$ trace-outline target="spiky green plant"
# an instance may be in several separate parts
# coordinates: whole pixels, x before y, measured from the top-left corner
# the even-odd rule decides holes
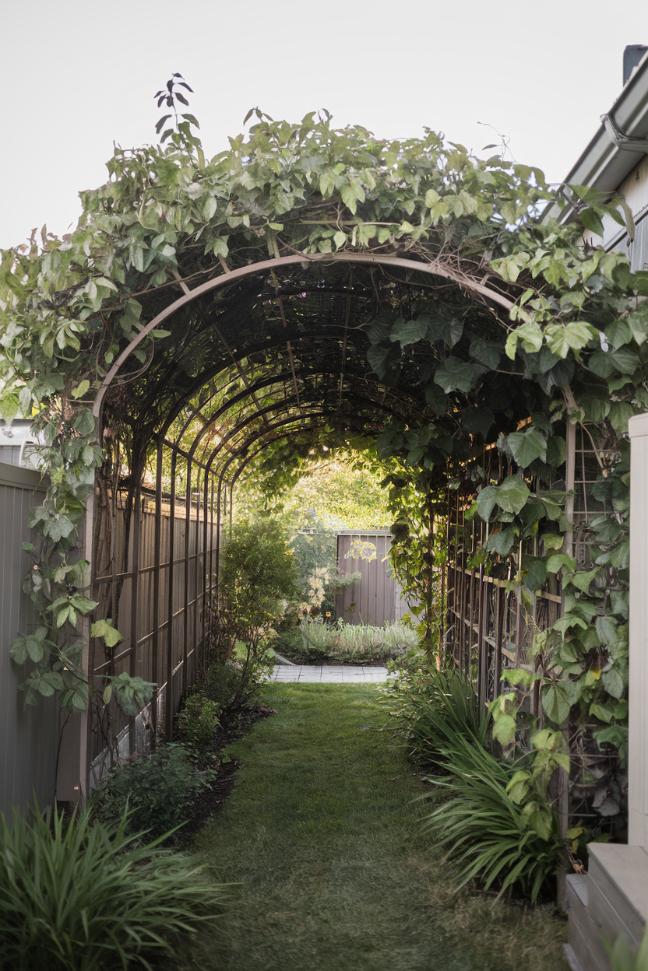
[[[147,843],[142,834],[129,835],[126,814],[115,827],[93,821],[87,809],[66,818],[55,809],[44,814],[36,811],[29,819],[16,813],[10,822],[0,814],[0,967],[5,971],[102,971],[142,967],[151,970],[159,957],[176,957],[182,944],[206,921],[212,921],[222,915],[227,888],[210,881],[202,868],[183,855],[160,848],[161,838]]]
[[[450,797],[442,800],[424,820],[424,828],[431,832],[436,844],[446,849],[459,870],[459,888],[476,879],[486,889],[497,887],[501,894],[514,889],[535,902],[556,872],[563,857],[564,849],[554,814],[548,808],[533,801],[516,802],[510,785],[515,774],[526,767],[526,758],[510,762],[501,761],[473,736],[449,733],[442,749],[444,775],[430,779],[435,791],[441,789]]]
[[[456,669],[437,670],[429,666],[410,672],[405,671],[390,690],[396,702],[396,714],[404,729],[408,741],[410,756],[423,767],[439,767],[444,760],[445,747],[456,737],[461,736],[470,738],[482,746],[486,745],[488,725],[488,714],[485,707],[479,705],[472,684]]]

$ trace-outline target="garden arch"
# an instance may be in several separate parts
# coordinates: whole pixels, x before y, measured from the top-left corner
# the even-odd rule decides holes
[[[75,716],[77,786],[87,790],[87,768],[96,751],[91,729],[116,708],[132,745],[139,744],[134,720],[141,694],[138,676],[162,684],[156,658],[187,683],[189,656],[199,637],[222,520],[231,512],[232,486],[258,453],[282,449],[291,428],[316,440],[375,439],[388,460],[401,566],[410,577],[432,570],[432,550],[419,542],[425,519],[445,501],[448,651],[474,676],[482,701],[498,694],[503,665],[515,690],[502,693],[493,709],[501,744],[512,746],[530,711],[551,729],[550,763],[568,728],[580,743],[593,721],[601,745],[623,747],[627,669],[624,614],[627,604],[627,419],[645,405],[647,315],[640,300],[646,279],[630,272],[624,258],[583,242],[583,227],[597,232],[602,215],[617,216],[616,208],[584,193],[577,219],[565,227],[536,217],[553,196],[538,171],[494,156],[483,161],[427,130],[421,139],[381,142],[361,128],[334,130],[328,117],[308,116],[297,126],[260,117],[247,136],[233,139],[229,151],[206,161],[187,115],[164,147],[116,152],[105,187],[83,195],[84,215],[71,237],[3,255],[0,267],[4,395],[11,407],[34,411],[45,440],[43,459],[52,479],[37,521],[43,540],[29,582],[42,623],[36,634],[18,638],[12,656],[27,667],[27,699],[58,692],[65,706],[88,713]],[[614,530],[592,517],[592,502],[613,511]],[[502,654],[504,630],[515,648],[506,662]],[[84,516],[84,558],[75,553]],[[85,558],[93,571],[88,598]],[[573,556],[576,526],[582,558]]]
[[[121,352],[105,376],[92,406],[101,437],[104,417],[110,422],[111,397],[122,396],[120,377],[127,376],[136,349],[163,324],[173,328],[176,315],[215,291],[222,291],[227,307],[227,288],[241,280],[252,280],[262,293],[271,274],[280,296],[282,327],[289,334],[269,337],[256,329],[245,342],[236,347],[236,315],[228,328],[218,325],[222,355],[191,381],[169,406],[159,428],[138,448],[143,455],[155,439],[156,463],[152,545],[153,560],[143,560],[141,482],[129,490],[125,502],[133,507],[123,516],[126,534],[132,531],[133,547],[112,545],[110,572],[98,562],[104,532],[118,534],[119,505],[112,506],[110,527],[94,508],[102,490],[91,496],[87,509],[85,558],[94,565],[93,595],[125,636],[117,652],[89,665],[100,680],[108,670],[116,674],[127,661],[129,673],[160,684],[163,699],[167,697],[170,667],[180,671],[170,704],[159,704],[157,688],[150,713],[154,732],[160,716],[170,732],[174,708],[190,677],[189,662],[199,635],[204,638],[207,601],[217,586],[217,565],[222,526],[236,480],[265,448],[297,432],[321,432],[334,415],[324,407],[332,392],[349,411],[342,423],[346,432],[378,433],[387,419],[413,424],[426,402],[407,391],[382,383],[366,365],[364,351],[358,364],[351,353],[353,341],[368,343],[353,304],[365,300],[365,292],[354,293],[353,274],[360,268],[372,276],[387,269],[390,275],[384,279],[390,290],[413,291],[441,280],[480,303],[511,311],[514,302],[500,291],[434,261],[400,257],[395,253],[345,253],[337,254],[292,254],[230,270],[217,265],[217,276],[192,290],[183,284],[183,294],[160,310]],[[293,300],[302,305],[314,296],[320,302],[332,293],[345,304],[334,317],[320,309],[302,335],[288,325]],[[169,535],[168,557],[163,553],[162,478],[164,448],[170,453],[171,486],[168,498],[171,524],[180,506],[184,519],[182,539]],[[275,356],[274,364],[256,377],[254,364],[246,372],[247,360],[261,349]],[[145,603],[151,597],[155,605],[148,631],[140,629]],[[174,601],[174,586],[184,587],[184,604],[170,614],[168,604]],[[90,760],[106,740],[90,728]],[[185,468],[185,484],[181,497],[176,488],[178,462]],[[281,274],[298,270],[299,285],[291,278],[284,294]],[[131,748],[138,744],[136,725],[131,717],[129,731]],[[180,555],[182,579],[167,564]],[[174,625],[183,643],[181,655],[172,642]],[[160,653],[166,654],[166,675],[161,679]],[[193,503],[187,499],[195,485],[201,496]],[[325,344],[332,345],[335,362],[326,358]],[[155,369],[155,356],[145,371],[144,382]],[[152,656],[148,662],[142,659],[148,641]],[[240,390],[222,393],[234,383],[241,384]],[[379,315],[382,309],[373,305],[369,317]],[[326,284],[331,272],[335,280],[331,288]],[[214,427],[220,429],[214,444]],[[214,527],[216,534],[207,550]]]

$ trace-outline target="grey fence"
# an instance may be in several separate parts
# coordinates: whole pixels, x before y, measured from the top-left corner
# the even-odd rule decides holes
[[[37,799],[42,806],[50,803],[54,796],[56,759],[59,731],[59,716],[55,700],[41,700],[37,706],[27,707],[19,687],[21,673],[14,668],[9,655],[10,646],[17,634],[33,629],[35,623],[29,600],[22,590],[23,580],[29,569],[29,559],[22,546],[29,533],[29,521],[32,510],[41,500],[41,476],[30,470],[0,463],[0,811],[7,812],[12,806],[25,807]]]
[[[399,621],[409,608],[402,591],[393,573],[389,559],[392,537],[388,530],[348,531],[338,532],[337,547],[338,571],[345,575],[360,573],[360,579],[342,588],[336,596],[336,610],[339,617],[352,624],[362,623],[379,626]]]

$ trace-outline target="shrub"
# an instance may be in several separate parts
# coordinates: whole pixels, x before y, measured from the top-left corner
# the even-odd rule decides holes
[[[219,719],[220,707],[216,701],[209,698],[201,691],[188,695],[178,717],[178,729],[180,741],[190,749],[198,762],[204,764],[214,752],[215,733],[220,723]]]
[[[215,662],[208,666],[205,677],[201,685],[201,692],[208,698],[217,704],[221,712],[228,712],[238,692],[241,673],[240,668],[237,664],[231,661]]]
[[[212,614],[208,636],[208,651],[218,663],[230,659],[236,647],[234,664],[238,666],[239,676],[234,695],[229,704],[230,710],[235,711],[247,706],[256,692],[271,663],[268,647],[276,626],[284,615],[288,602],[296,595],[297,587],[295,560],[288,543],[287,533],[278,521],[263,520],[238,524],[227,543],[222,557],[218,605]]]
[[[183,745],[176,743],[162,744],[154,753],[116,766],[92,797],[92,806],[97,817],[103,821],[116,823],[128,808],[128,832],[146,831],[152,836],[161,836],[190,819],[195,802],[214,780],[215,774],[211,769],[200,770],[195,764],[188,749]]]
[[[431,780],[436,788],[442,787],[449,796],[427,816],[424,825],[432,834],[436,845],[446,848],[460,870],[460,887],[476,878],[486,890],[498,885],[501,893],[516,889],[535,902],[558,868],[563,858],[564,849],[554,814],[549,809],[531,801],[518,802],[515,798],[515,776],[526,769],[526,758],[508,763],[499,760],[471,736],[456,735],[444,744],[443,755],[445,776]]]
[[[92,821],[87,810],[66,819],[56,811],[44,815],[37,813],[29,820],[17,814],[10,823],[0,815],[0,967],[9,971],[104,971],[111,968],[149,968],[158,956],[179,957],[188,936],[192,936],[205,921],[212,922],[223,912],[225,887],[207,881],[203,868],[194,866],[187,857],[160,848],[157,841],[146,843],[142,835],[127,835],[131,823],[124,815],[115,826]]]

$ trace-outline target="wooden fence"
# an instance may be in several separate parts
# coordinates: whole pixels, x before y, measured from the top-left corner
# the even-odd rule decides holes
[[[42,488],[40,476],[33,471],[0,462],[0,811],[7,812],[12,806],[27,807],[36,799],[42,805],[50,804],[54,796],[57,748],[59,736],[59,715],[55,699],[41,699],[36,706],[26,707],[19,683],[23,673],[12,664],[9,654],[11,644],[18,634],[33,630],[35,623],[29,600],[21,587],[30,567],[29,557],[23,550],[23,544],[28,537],[31,513],[41,500]]]
[[[352,624],[362,623],[378,626],[398,622],[408,609],[402,590],[392,571],[389,555],[392,539],[390,530],[372,530],[362,531],[344,530],[337,533],[337,555],[338,571],[344,575],[360,573],[359,579],[341,589],[336,596],[336,611],[339,617]]]

